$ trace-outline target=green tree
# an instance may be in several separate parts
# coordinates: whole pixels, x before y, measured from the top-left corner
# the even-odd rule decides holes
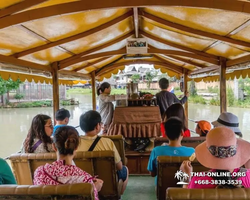
[[[140,74],[133,74],[131,77],[131,78],[134,83],[138,83],[140,79]]]
[[[5,80],[0,77],[0,95],[3,95],[7,93],[12,90],[18,89],[20,84],[23,83],[18,79],[17,81],[13,81],[12,79]]]
[[[153,79],[157,76],[157,72],[151,72],[153,71],[149,72],[146,72],[146,74],[145,78],[147,82],[147,86],[149,90],[150,86],[150,85]]]

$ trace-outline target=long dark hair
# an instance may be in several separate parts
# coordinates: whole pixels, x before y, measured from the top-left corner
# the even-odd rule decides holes
[[[171,117],[177,117],[181,119],[184,125],[184,129],[186,132],[187,128],[187,123],[185,114],[183,106],[179,103],[174,103],[176,104],[173,104],[167,108],[166,112],[164,114],[164,118],[168,118],[167,119]]]
[[[79,134],[77,130],[73,127],[69,126],[62,126],[64,127],[60,127],[57,129],[53,138],[53,141],[60,155],[73,155],[74,151],[79,146],[80,140]]]
[[[108,82],[104,82],[98,87],[97,92],[98,96],[102,93],[103,93],[105,89],[110,87],[110,84]]]
[[[30,129],[29,130],[26,138],[24,142],[24,145],[25,153],[33,153],[32,148],[32,147],[34,144],[34,139],[38,139],[42,141],[43,144],[46,151],[49,152],[47,144],[51,144],[52,142],[51,138],[48,136],[47,135],[45,131],[45,127],[44,127],[48,120],[52,118],[51,117],[47,115],[39,114],[33,118]]]

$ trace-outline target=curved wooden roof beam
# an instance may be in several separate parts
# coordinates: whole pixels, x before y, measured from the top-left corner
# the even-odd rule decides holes
[[[184,73],[183,72],[184,67],[183,69],[182,67],[171,63],[167,63],[158,61],[151,61],[137,60],[133,60],[135,61],[131,61],[116,63],[111,65],[105,68],[101,68],[98,72],[97,70],[96,76],[99,76],[104,74],[112,70],[121,66],[135,64],[150,64],[163,66],[165,68],[180,74]]]
[[[79,67],[71,71],[79,72],[77,71],[79,71],[86,68],[96,64],[105,60],[109,59],[111,57],[103,57],[105,58],[101,58],[97,60],[87,64],[87,65]]]
[[[158,49],[151,46],[150,47],[147,53],[156,54],[177,55],[200,60],[216,65],[219,65],[219,61],[206,57],[191,53],[182,51],[170,50]],[[103,57],[118,55],[123,54],[127,54],[126,49],[127,48],[121,48],[123,49],[111,51],[94,54],[89,55],[75,59],[65,63],[61,62],[60,61],[60,65],[59,69],[62,69],[74,64],[85,61],[98,58]]]
[[[5,56],[0,54],[0,64],[1,62],[14,65],[26,68],[36,69],[40,70],[47,71],[51,72],[52,70],[50,65],[43,65],[27,61],[19,59],[9,56]]]
[[[244,41],[233,39],[228,37],[222,36],[215,34],[199,30],[194,29],[189,27],[178,24],[172,22],[158,17],[153,15],[146,12],[140,12],[140,16],[141,15],[144,17],[159,23],[176,29],[190,33],[214,39],[230,43],[247,47],[250,47],[250,43]]]
[[[17,53],[11,56],[18,57],[16,58],[21,57],[30,54],[46,49],[56,46],[73,41],[81,38],[86,37],[90,35],[103,30],[111,26],[124,20],[133,15],[133,13],[131,9],[130,11],[110,21],[99,26],[81,33],[65,38],[62,39],[54,42],[50,42],[44,45],[43,45]]]
[[[73,64],[78,63],[78,60],[82,58],[81,57],[95,52],[105,48],[122,41],[133,35],[134,31],[133,30],[123,36],[120,37],[104,44],[89,50],[83,52],[71,57],[65,59],[60,61],[61,65],[62,68],[61,69],[66,67]]]
[[[218,66],[215,65],[211,66],[201,69],[193,71],[189,71],[188,74],[191,75],[195,75],[203,73],[205,73],[216,70],[219,70],[221,68]]]
[[[65,70],[62,70],[58,71],[59,74],[68,75],[79,77],[87,79],[90,79],[91,78],[90,74],[85,74],[77,72]]]
[[[171,55],[173,56],[169,55],[166,55],[169,57],[182,62],[193,65],[200,68],[206,68],[207,66],[197,63],[191,60],[185,59],[177,56]]]
[[[126,48],[121,48],[123,49],[111,51],[98,53],[89,55],[82,57],[78,58],[75,60],[70,61],[66,63],[60,63],[60,65],[59,69],[62,69],[74,64],[81,62],[90,60],[102,57],[115,56],[115,55],[126,54]]]
[[[247,55],[236,59],[230,60],[227,61],[227,67],[230,67],[236,65],[245,63],[250,61],[250,55]]]
[[[178,49],[186,51],[197,54],[203,56],[204,56],[218,60],[219,60],[219,57],[214,55],[210,54],[200,51],[187,47],[171,42],[155,36],[145,32],[142,30],[140,30],[140,34],[144,35],[146,37],[156,41],[172,47],[178,48]]]
[[[192,0],[176,0],[172,1],[160,0],[135,0],[131,1],[125,0],[114,1],[108,0],[105,1],[101,0],[97,0],[93,1],[78,1],[60,4],[45,7],[29,10],[2,18],[0,21],[0,29],[10,26],[22,23],[47,17],[73,13],[80,12],[97,9],[113,8],[124,7],[137,7],[160,6],[174,6],[193,7],[204,8],[219,9],[223,10],[240,12],[245,13],[250,13],[250,2],[244,1],[230,1],[230,3],[226,0],[208,0],[204,1]]]
[[[183,51],[171,50],[158,49],[151,46],[149,46],[150,48],[148,49],[148,53],[157,54],[174,55],[182,56],[185,57],[192,58],[204,61],[215,65],[219,65],[219,61],[203,56],[187,52]]]
[[[46,1],[49,1],[47,0],[25,0],[20,2],[5,8],[0,10],[0,18],[10,15],[14,14],[15,13],[29,8],[33,6],[37,5]]]

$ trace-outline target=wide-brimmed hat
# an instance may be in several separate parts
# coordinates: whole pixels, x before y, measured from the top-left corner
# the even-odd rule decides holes
[[[230,129],[226,127],[218,127],[213,129],[208,133],[206,137],[206,141],[197,146],[195,150],[196,157],[199,162],[204,166],[208,168],[224,170],[229,170],[234,169],[240,167],[246,163],[250,158],[250,143],[246,141],[241,139],[237,139],[235,133]]]
[[[212,124],[214,127],[225,126],[229,128],[235,132],[241,132],[239,128],[239,121],[237,116],[229,112],[226,112],[222,113],[216,121],[212,122]]]
[[[195,122],[199,125],[199,126],[202,131],[203,132],[207,131],[208,133],[211,129],[211,125],[208,121],[202,120],[198,121]]]

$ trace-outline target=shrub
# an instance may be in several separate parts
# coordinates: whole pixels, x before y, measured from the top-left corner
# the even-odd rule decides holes
[[[201,96],[198,95],[194,96],[190,96],[188,100],[188,101],[198,104],[196,103],[202,104],[206,104],[206,100]]]
[[[220,101],[218,97],[214,98],[212,98],[209,103],[210,103],[210,105],[220,106],[218,105],[220,105]]]
[[[24,94],[18,93],[17,92],[14,96],[15,99],[20,101],[20,100],[24,98]]]

